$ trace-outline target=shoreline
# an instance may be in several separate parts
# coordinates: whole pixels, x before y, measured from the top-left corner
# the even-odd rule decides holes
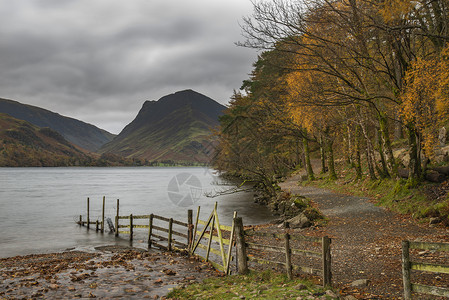
[[[200,262],[194,258],[185,256],[179,253],[155,251],[125,246],[112,245],[95,247],[96,252],[86,252],[75,250],[65,251],[57,253],[21,255],[0,259],[1,278],[0,283],[0,298],[88,298],[123,297],[129,299],[138,299],[147,298],[156,299],[163,298],[172,288],[198,282],[208,277],[220,275],[209,264]]]

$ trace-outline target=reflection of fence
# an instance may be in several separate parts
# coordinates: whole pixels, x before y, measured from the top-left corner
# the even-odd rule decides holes
[[[413,292],[439,296],[449,297],[449,289],[447,288],[425,285],[411,282],[411,270],[415,270],[429,272],[449,274],[449,266],[437,264],[426,263],[422,263],[410,260],[410,249],[415,249],[441,251],[449,252],[449,243],[426,243],[422,242],[402,241],[402,262],[403,274],[404,296],[405,299],[412,299],[411,294]]]
[[[247,260],[262,264],[277,265],[285,268],[288,277],[292,280],[293,274],[293,270],[297,270],[304,273],[321,276],[323,280],[323,286],[331,285],[331,258],[330,247],[331,239],[326,236],[321,238],[317,237],[311,237],[286,233],[281,234],[262,232],[257,232],[253,230],[246,230],[244,233],[244,239],[245,253],[248,258]],[[304,257],[321,259],[321,269],[292,263],[292,255]],[[314,251],[306,249],[294,249],[290,241],[297,241],[303,245],[306,243],[320,245],[320,251]],[[247,253],[252,250],[263,251],[275,255],[268,255],[268,257],[275,256],[284,256],[283,261],[263,258],[264,254],[259,251],[260,255],[248,255]],[[257,237],[259,242],[247,242],[252,237]],[[268,242],[269,238],[274,239],[271,246]],[[278,246],[278,244],[283,244],[283,246]],[[240,247],[238,242],[237,247]]]
[[[228,275],[230,272],[230,263],[232,260],[232,251],[234,232],[234,221],[232,226],[220,225],[217,210],[217,202],[207,221],[199,220],[200,208],[199,206],[198,209],[193,234],[193,241],[190,249],[190,253],[202,257],[205,261],[209,261],[215,268],[222,271]],[[211,253],[216,255],[221,258],[221,262],[217,263],[210,259],[210,255]],[[195,252],[198,248],[202,249],[206,252],[205,257]],[[219,245],[219,249],[213,248],[212,245],[212,241],[216,241]],[[201,244],[203,238],[207,244]],[[234,212],[234,219],[236,216],[236,212]],[[227,245],[227,250],[225,249],[225,245]]]
[[[153,214],[147,215],[116,216],[116,237],[120,234],[129,234],[129,240],[132,241],[135,233],[135,229],[148,229],[148,247],[150,248],[154,246],[161,249],[172,250],[188,250],[191,241],[192,221],[192,210],[188,210],[188,223],[182,222],[171,218],[167,218]],[[128,220],[128,224],[119,224],[119,220]],[[176,239],[176,237],[184,238],[186,242],[184,243]],[[137,224],[141,220],[146,220],[145,224]],[[159,242],[167,242],[167,245],[163,245]],[[157,223],[157,222],[166,224],[165,226]],[[175,230],[174,225],[180,229]],[[122,228],[126,228],[126,231],[120,230]]]

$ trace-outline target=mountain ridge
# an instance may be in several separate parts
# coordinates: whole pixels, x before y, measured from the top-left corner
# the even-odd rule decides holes
[[[39,127],[48,127],[60,133],[65,139],[74,144],[89,151],[95,152],[104,144],[112,140],[115,135],[112,134],[91,124],[69,117],[61,115],[58,113],[39,107],[22,103],[14,100],[0,98],[0,113],[5,113],[17,119],[24,120]]]
[[[134,120],[127,125],[112,141],[106,144],[100,149],[100,153],[112,153],[129,158],[139,158],[149,160],[162,160],[185,161],[205,163],[209,160],[211,128],[218,126],[218,118],[226,107],[206,96],[192,90],[184,90],[161,97],[158,101],[145,101]]]

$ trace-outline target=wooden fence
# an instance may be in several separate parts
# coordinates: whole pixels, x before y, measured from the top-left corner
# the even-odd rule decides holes
[[[244,253],[243,257],[238,256],[238,260],[246,261],[246,260],[261,264],[268,264],[280,266],[285,268],[288,278],[292,279],[294,270],[309,274],[321,276],[322,278],[323,286],[331,286],[332,282],[331,263],[331,254],[330,249],[331,239],[327,237],[311,237],[287,233],[287,232],[280,234],[275,233],[257,232],[252,229],[243,232],[242,236],[237,235],[237,247],[245,247]],[[292,263],[292,255],[296,255],[304,257],[311,257],[321,259],[321,268],[319,269]],[[260,257],[247,255],[249,250],[256,250],[267,251],[270,253],[275,253],[280,254],[285,257],[284,261],[277,261],[268,259],[264,259]],[[246,241],[249,237],[268,238],[275,238],[277,243],[281,242],[284,246],[278,246],[268,245]],[[291,241],[298,241],[303,244],[309,243],[320,244],[320,251],[316,251],[301,249],[296,249],[292,248]],[[248,268],[243,263],[239,268]]]
[[[79,217],[79,221],[77,223],[81,226],[85,226],[90,229],[90,225],[95,224],[96,226],[96,231],[101,231],[103,234],[104,230],[105,226],[104,227],[105,221],[104,223],[105,217],[105,196],[103,196],[102,209],[102,214],[101,221],[97,220],[96,221],[92,221],[90,217],[90,198],[87,198],[87,214],[86,219],[84,222],[81,214]],[[117,198],[117,206],[119,201]]]
[[[233,259],[232,255],[232,251],[234,236],[234,223],[230,226],[220,225],[217,210],[217,202],[216,204],[207,221],[201,220],[199,219],[200,211],[200,207],[198,207],[193,233],[193,238],[190,249],[190,253],[198,256],[209,262],[217,269],[227,274],[230,274],[230,263]],[[221,262],[216,262],[209,257],[211,253],[216,255],[217,257],[221,258]],[[199,248],[207,252],[204,256],[194,252]],[[220,249],[217,249],[212,247],[212,241],[217,241]],[[234,220],[237,214],[234,211]],[[202,243],[201,243],[203,239],[206,244]],[[228,239],[224,237],[228,235]]]
[[[449,274],[449,266],[427,263],[422,263],[410,260],[410,249],[432,250],[449,252],[449,243],[428,243],[422,242],[402,241],[402,264],[403,274],[404,296],[406,300],[412,299],[412,292],[420,293],[438,296],[449,297],[449,288],[430,286],[411,282],[411,270],[416,270],[429,272]]]
[[[116,237],[120,234],[128,234],[130,242],[133,240],[136,229],[147,229],[148,243],[148,248],[154,247],[171,251],[174,250],[188,250],[192,240],[192,210],[188,210],[188,221],[187,223],[169,218],[153,214],[147,215],[116,216],[115,225],[116,223]],[[128,220],[127,224],[120,224],[120,220]],[[185,242],[180,241],[178,238],[182,238]],[[166,242],[166,245],[161,244],[161,242]],[[174,226],[176,226],[180,229],[175,229]],[[128,230],[120,230],[124,228]]]

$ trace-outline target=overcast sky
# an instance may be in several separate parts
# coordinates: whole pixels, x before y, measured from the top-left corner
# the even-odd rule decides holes
[[[242,17],[252,13],[250,0],[0,0],[0,98],[6,98],[37,106],[90,123],[114,133],[119,133],[122,128],[132,121],[145,100],[157,100],[164,95],[186,89],[193,89],[210,97],[223,104],[227,103],[234,89],[238,89],[250,73],[257,54],[254,50],[238,47],[233,44],[241,39],[239,23]]]

